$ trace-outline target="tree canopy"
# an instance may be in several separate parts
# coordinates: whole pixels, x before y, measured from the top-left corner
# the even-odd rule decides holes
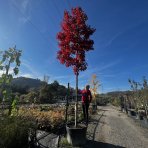
[[[82,7],[78,7],[76,8],[72,8],[71,10],[71,14],[67,11],[64,12],[64,17],[61,26],[61,30],[57,35],[58,42],[60,50],[58,51],[57,56],[61,63],[66,65],[66,67],[72,66],[73,70],[75,74],[79,74],[79,71],[83,71],[87,69],[87,63],[85,59],[85,52],[90,51],[88,50],[93,50],[93,44],[94,44],[93,40],[90,39],[90,35],[92,35],[95,31],[95,29],[86,24],[86,22],[88,19],[87,15],[85,13],[81,8]]]

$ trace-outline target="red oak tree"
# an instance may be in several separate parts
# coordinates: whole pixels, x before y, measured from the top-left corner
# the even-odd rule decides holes
[[[93,50],[93,44],[94,44],[93,40],[90,39],[90,37],[95,31],[95,29],[86,24],[86,22],[88,19],[87,15],[85,13],[80,7],[76,7],[71,9],[71,13],[67,11],[64,12],[64,16],[63,20],[61,24],[61,30],[62,31],[58,32],[57,37],[60,50],[57,53],[57,57],[60,61],[63,64],[67,66],[65,67],[72,67],[74,72],[76,76],[76,100],[77,100],[78,80],[78,76],[80,71],[83,71],[87,69],[87,63],[85,59],[86,52],[90,51],[88,50]]]

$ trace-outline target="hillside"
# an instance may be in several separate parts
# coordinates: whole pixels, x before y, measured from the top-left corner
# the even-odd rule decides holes
[[[17,77],[19,78],[14,78],[12,82],[12,86],[18,86],[16,87],[27,88],[25,87],[30,88],[39,88],[41,86],[42,82],[41,80],[37,79],[22,77]]]

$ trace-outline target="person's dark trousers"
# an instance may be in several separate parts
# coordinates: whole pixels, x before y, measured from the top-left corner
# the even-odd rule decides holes
[[[89,117],[88,111],[89,107],[89,103],[86,103],[82,104],[83,111],[84,119],[86,122],[87,124],[88,122],[88,115]]]

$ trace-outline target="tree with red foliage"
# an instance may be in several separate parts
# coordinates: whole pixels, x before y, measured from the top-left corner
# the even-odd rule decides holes
[[[88,18],[84,11],[79,7],[75,8],[72,8],[71,13],[71,14],[67,11],[64,12],[64,17],[61,26],[61,30],[57,35],[58,42],[60,50],[57,53],[57,57],[60,61],[63,64],[67,66],[65,67],[72,67],[75,75],[76,75],[76,108],[77,108],[77,106],[78,98],[77,100],[78,84],[78,76],[80,71],[83,71],[87,69],[87,63],[85,59],[86,52],[90,51],[88,50],[93,50],[93,44],[94,44],[93,40],[90,39],[90,37],[95,31],[95,29],[86,24],[86,22],[88,19]],[[75,125],[76,127],[77,113],[77,109],[75,110]]]

